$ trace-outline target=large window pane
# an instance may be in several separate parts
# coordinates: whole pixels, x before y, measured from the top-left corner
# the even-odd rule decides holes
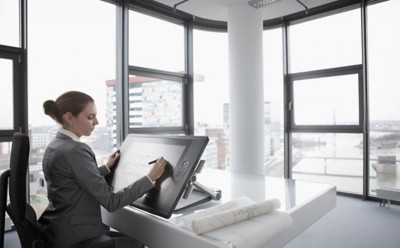
[[[338,191],[351,193],[362,194],[363,176],[363,153],[362,134],[348,134],[326,133],[294,133],[292,136],[292,176],[294,179],[326,183],[336,185]]]
[[[129,11],[129,63],[130,65],[163,70],[177,72],[184,72],[184,30],[183,25],[179,25],[133,11]]]
[[[154,127],[180,127],[183,125],[182,96],[182,82],[132,75],[129,80],[129,128]]]
[[[18,47],[20,46],[19,41],[19,29],[20,31],[19,24],[19,1],[15,0],[1,0],[0,3],[0,44],[9,46]]]
[[[195,74],[194,85],[194,109],[195,135],[205,135],[209,136],[210,140],[203,156],[206,161],[205,167],[225,169],[229,166],[229,141],[228,137],[229,131],[229,100],[228,69],[228,38],[226,33],[194,30],[194,70]]]
[[[6,169],[10,167],[9,161],[10,163],[11,147],[12,146],[11,142],[0,142],[0,171]]]
[[[354,10],[317,19],[290,26],[290,69],[291,73],[313,70],[360,64],[362,59],[361,54],[361,25],[360,8]]]
[[[13,120],[13,65],[13,61],[9,59],[4,59],[0,58],[0,88],[1,86],[0,97],[1,114],[0,125],[0,130],[13,130],[14,123]]]
[[[263,47],[264,55],[264,102],[265,100],[264,108],[265,122],[264,126],[265,138],[265,167],[266,175],[269,176],[283,177],[284,175],[283,126],[283,77],[282,34],[282,29],[280,28],[263,31],[263,39],[264,43]]]
[[[103,1],[93,0],[61,0],[57,1],[49,0],[31,1],[28,6],[29,16],[29,48],[28,59],[30,63],[28,68],[29,122],[31,134],[30,174],[32,199],[38,212],[40,212],[45,204],[41,204],[45,188],[38,183],[41,176],[41,164],[43,153],[49,141],[53,139],[58,126],[53,120],[44,114],[42,105],[45,100],[54,99],[66,91],[77,90],[87,93],[94,98],[97,108],[97,117],[100,123],[90,137],[82,137],[81,140],[92,147],[100,164],[110,153],[112,149],[112,133],[115,128],[115,123],[108,118],[107,111],[114,108],[113,103],[108,101],[109,89],[107,82],[115,79],[115,50],[116,7]]]
[[[293,91],[294,123],[297,125],[359,125],[359,87],[359,82],[357,73],[350,75],[346,75],[294,81],[293,86]]]
[[[400,112],[398,106],[400,106],[400,100],[399,96],[400,88],[400,78],[398,60],[400,53],[399,40],[400,42],[400,32],[398,25],[400,18],[398,14],[400,10],[400,1],[386,1],[381,3],[368,6],[368,54],[369,78],[370,136],[370,194],[375,195],[375,191],[377,187],[387,187],[400,190]]]
[[[315,181],[336,185],[338,191],[359,194],[363,194],[363,146],[362,122],[363,96],[360,80],[362,58],[361,25],[361,10],[357,9],[308,20],[290,26],[289,33],[289,58],[291,87],[289,107],[291,115],[289,129],[291,161],[292,177],[296,179]],[[319,133],[320,129],[330,133]],[[301,130],[307,130],[307,133],[300,133]],[[337,131],[345,131],[346,133],[335,133]],[[358,133],[348,133],[353,131]]]

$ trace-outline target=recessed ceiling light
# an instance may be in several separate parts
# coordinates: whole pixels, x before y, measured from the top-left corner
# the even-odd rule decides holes
[[[251,6],[255,8],[259,8],[270,4],[276,2],[280,0],[251,0],[247,3]]]

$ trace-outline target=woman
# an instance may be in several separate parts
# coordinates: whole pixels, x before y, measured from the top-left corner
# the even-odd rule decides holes
[[[105,165],[98,167],[94,153],[88,145],[80,142],[79,137],[84,136],[90,136],[98,122],[96,115],[96,107],[93,99],[87,94],[76,91],[70,91],[63,94],[54,101],[50,99],[43,104],[44,112],[62,126],[57,133],[55,139],[47,146],[43,159],[43,170],[47,184],[49,204],[39,220],[47,236],[50,247],[70,247],[82,241],[103,235],[105,231],[102,223],[100,205],[111,212],[121,208],[131,203],[153,188],[155,182],[164,172],[166,161],[162,157],[158,159],[148,174],[120,191],[114,193],[109,186],[104,178],[117,163],[120,155],[117,151],[110,155]],[[139,242],[126,237],[124,238],[114,238],[115,247],[143,247]]]

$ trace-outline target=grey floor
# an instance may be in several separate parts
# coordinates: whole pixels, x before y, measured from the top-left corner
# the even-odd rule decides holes
[[[343,196],[337,196],[337,206],[284,247],[286,248],[359,248],[400,248],[400,206],[391,204],[390,208],[380,206],[379,202],[369,201]]]
[[[380,206],[378,202],[370,201],[365,201],[355,198],[344,196],[337,196],[337,206],[285,246],[285,248],[378,248],[400,248],[400,206],[391,204],[390,208]],[[5,248],[20,248],[18,237],[15,231],[5,233]],[[167,248],[175,248],[173,247],[164,247]]]

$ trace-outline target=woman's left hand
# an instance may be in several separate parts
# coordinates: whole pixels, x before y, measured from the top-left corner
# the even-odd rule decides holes
[[[120,157],[120,151],[118,150],[116,151],[109,156],[107,161],[106,164],[106,165],[110,170],[118,164],[118,161]]]

